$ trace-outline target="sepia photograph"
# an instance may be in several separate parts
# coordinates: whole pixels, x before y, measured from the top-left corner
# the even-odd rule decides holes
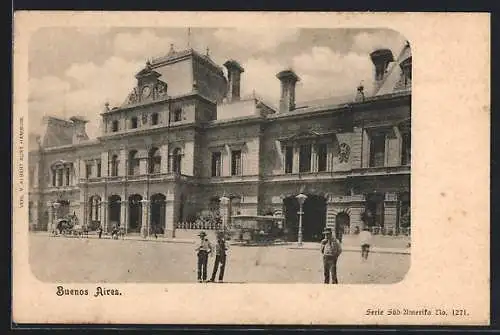
[[[18,12],[14,24],[13,211],[13,320],[17,323],[151,324],[448,325],[482,325],[489,324],[489,16],[463,13],[377,13],[73,12]]]
[[[403,279],[410,265],[411,82],[412,74],[411,45],[402,35],[390,29],[280,29],[269,33],[263,29],[199,28],[173,29],[111,29],[99,32],[68,28],[43,28],[31,37],[29,60],[29,176],[30,267],[39,280],[51,282],[193,282],[276,283],[289,282],[347,284],[396,283]]]

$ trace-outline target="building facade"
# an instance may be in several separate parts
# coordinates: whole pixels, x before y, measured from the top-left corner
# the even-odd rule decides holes
[[[86,121],[76,116],[67,121],[47,116],[45,131],[29,154],[30,191],[29,214],[31,227],[40,230],[48,230],[55,218],[75,213],[81,222],[90,225],[100,223],[107,231],[115,221],[130,233],[143,232],[153,227],[169,236],[177,223],[192,220],[204,209],[222,209],[229,222],[233,214],[283,214],[290,240],[297,236],[297,213],[299,206],[295,196],[302,193],[308,196],[304,204],[303,231],[304,241],[317,240],[325,226],[342,225],[347,232],[361,228],[363,212],[373,219],[373,224],[389,234],[398,234],[406,224],[410,209],[411,116],[411,48],[406,44],[397,58],[387,49],[377,50],[370,54],[374,67],[374,90],[370,93],[362,87],[354,88],[351,99],[329,99],[301,104],[295,102],[295,86],[300,77],[289,68],[277,74],[277,84],[282,85],[279,107],[275,108],[256,96],[240,97],[240,83],[244,70],[235,60],[229,60],[224,64],[227,74],[207,56],[192,50],[176,51],[172,48],[167,55],[147,62],[143,70],[136,74],[137,83],[122,105],[111,108],[107,103],[101,114],[101,133],[96,139],[89,139],[85,132]],[[231,200],[221,208],[220,199],[224,195]]]

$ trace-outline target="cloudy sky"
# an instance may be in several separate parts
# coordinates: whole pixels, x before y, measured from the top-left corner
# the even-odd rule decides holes
[[[121,104],[135,84],[134,74],[144,67],[146,59],[166,54],[173,43],[176,50],[187,48],[187,29],[157,28],[43,28],[32,35],[29,52],[29,120],[31,133],[42,133],[41,121],[44,114],[67,118],[77,114],[89,119],[88,132],[90,137],[97,137],[100,115],[107,100],[112,106]],[[404,37],[391,30],[328,29],[243,30],[239,29],[198,28],[191,29],[190,46],[203,54],[208,47],[211,58],[220,65],[230,58],[238,60],[245,69],[242,79],[242,95],[249,94],[254,91],[274,105],[278,106],[280,86],[275,74],[288,66],[294,69],[301,79],[297,86],[297,102],[353,94],[361,80],[368,89],[371,83],[373,67],[368,54],[375,49],[383,47],[391,49],[396,58],[404,43]]]

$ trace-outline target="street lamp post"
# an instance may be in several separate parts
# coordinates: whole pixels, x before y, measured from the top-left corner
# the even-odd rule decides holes
[[[304,213],[303,210],[303,205],[305,201],[307,198],[307,196],[301,193],[302,194],[297,195],[296,198],[298,201],[300,208],[298,213],[299,217],[299,221],[298,238],[298,245],[301,246],[302,246],[302,237],[303,239],[302,232],[302,218]]]
[[[227,215],[229,214],[225,211],[227,211],[227,206],[230,200],[229,198],[224,195],[220,198],[221,205],[222,205],[224,209],[222,219],[223,228],[224,238],[226,234]]]
[[[56,221],[58,218],[58,209],[59,209],[61,205],[59,201],[55,201],[53,204],[54,210],[54,215]]]

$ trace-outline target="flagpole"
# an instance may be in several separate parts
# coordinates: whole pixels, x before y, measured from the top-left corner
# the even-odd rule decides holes
[[[187,48],[190,49],[191,45],[190,41],[191,33],[191,28],[188,28],[187,35]]]

